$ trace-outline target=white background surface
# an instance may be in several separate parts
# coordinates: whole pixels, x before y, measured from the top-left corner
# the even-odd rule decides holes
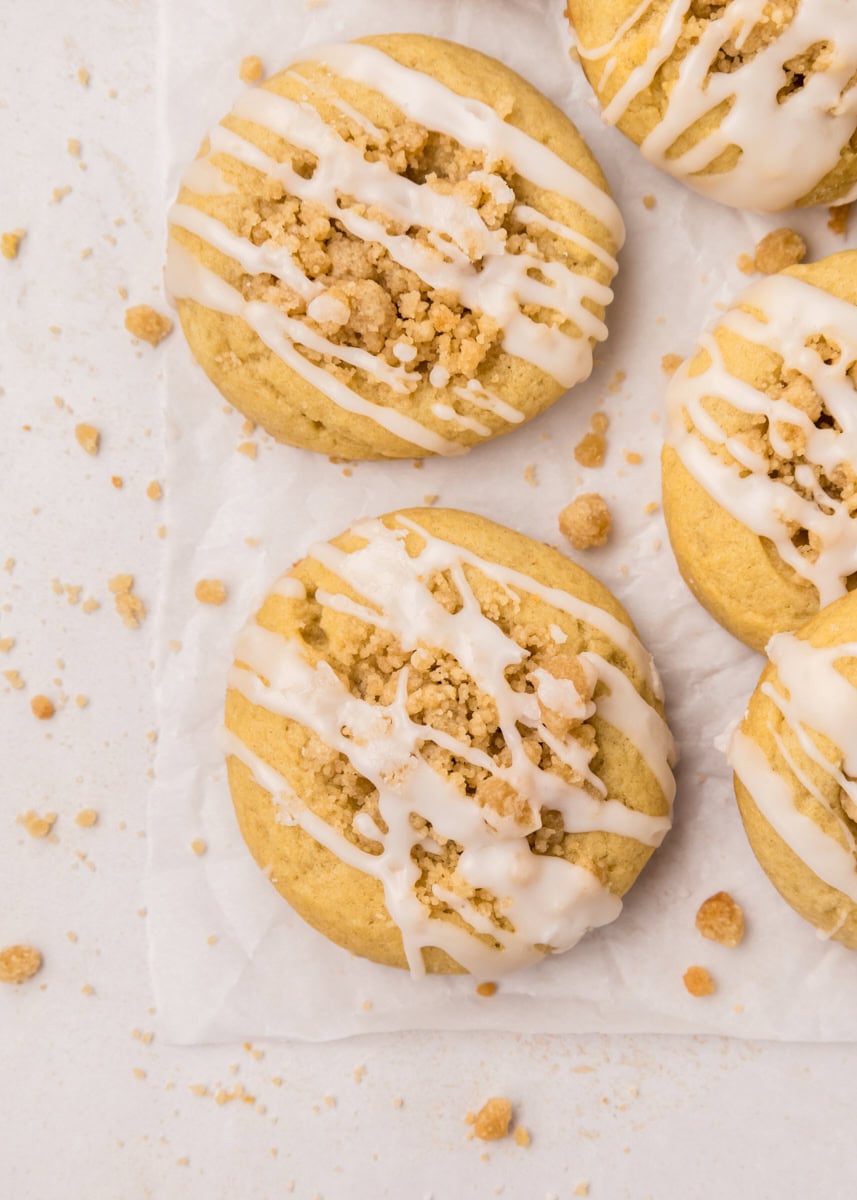
[[[143,599],[154,600],[164,545],[155,534],[165,512],[143,495],[150,479],[162,477],[160,381],[164,352],[133,346],[123,328],[122,285],[133,302],[159,303],[163,170],[156,139],[157,37],[150,4],[89,0],[84,17],[57,0],[0,12],[0,144],[5,148],[0,227],[30,230],[16,263],[1,262],[2,560],[15,557],[14,571],[0,575],[0,634],[18,641],[2,668],[19,668],[27,690],[0,689],[0,726],[7,774],[0,804],[0,944],[27,941],[42,949],[46,967],[28,986],[0,991],[0,1196],[33,1198],[244,1197],[304,1196],[567,1197],[586,1179],[593,1197],[634,1198],[851,1196],[848,1144],[857,1046],[787,1045],[692,1038],[416,1034],[359,1038],[327,1045],[254,1043],[265,1055],[257,1060],[238,1044],[187,1050],[131,1037],[154,1026],[140,894],[146,853],[145,810],[152,753],[154,659],[163,649],[154,620],[130,632],[113,612],[105,581],[118,571],[134,572]],[[531,1149],[466,1142],[462,1115],[494,1095],[509,1095],[533,1137]],[[220,113],[244,52],[275,57],[271,33],[233,17],[233,59],[213,65],[211,92],[200,99],[200,130]],[[90,708],[65,707],[50,724],[34,721],[27,701],[36,692],[58,693],[88,694]],[[57,843],[31,841],[14,819],[28,808],[58,811]],[[726,254],[729,277],[706,292],[679,279],[697,316],[739,282]],[[54,576],[100,598],[103,608],[89,617],[52,592]],[[88,459],[73,440],[73,426],[89,419],[103,431],[102,455]],[[239,1082],[257,1102],[218,1104],[189,1090],[194,1084],[230,1090]],[[92,805],[102,817],[95,830],[78,829],[73,814]],[[546,528],[533,493],[533,513],[516,522],[532,533]],[[68,137],[81,138],[86,172],[65,152]],[[332,32],[349,2],[329,0]],[[68,183],[75,189],[59,205],[51,204],[52,189]],[[75,78],[81,64],[93,73],[87,90]],[[682,200],[653,177],[651,190]],[[791,938],[780,943],[784,958],[797,951]],[[630,271],[624,313],[636,292]],[[611,137],[598,154],[610,166]],[[377,27],[387,5],[376,0]]]

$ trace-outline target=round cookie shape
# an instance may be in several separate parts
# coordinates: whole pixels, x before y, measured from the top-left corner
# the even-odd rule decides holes
[[[751,698],[746,715],[732,738],[728,757],[735,774],[735,793],[750,844],[762,868],[787,903],[825,935],[857,950],[857,761],[854,734],[857,723],[857,594],[851,593],[825,608],[797,632],[775,635],[768,648],[768,663]]]
[[[230,788],[241,831],[255,859],[298,914],[333,942],[382,964],[410,968],[412,974],[467,972],[486,980],[570,948],[587,932],[617,918],[624,896],[671,825],[673,743],[665,722],[658,676],[625,611],[603,586],[558,552],[478,516],[453,510],[412,509],[358,522],[331,542],[318,544],[280,580],[238,639],[226,703],[224,732]]]
[[[649,161],[709,198],[734,207],[776,212],[797,205],[843,204],[857,197],[857,27],[852,0],[718,0],[568,0],[567,11],[577,35],[579,57],[602,107],[603,117],[635,142]]]
[[[845,251],[813,264],[792,267],[750,285],[701,340],[697,352],[679,368],[668,387],[666,432],[662,460],[663,511],[678,567],[695,596],[724,627],[752,648],[762,652],[772,634],[796,628],[857,583],[857,284],[857,251]]]
[[[171,209],[166,279],[193,355],[230,403],[282,442],[345,458],[376,459],[458,454],[539,414],[592,371],[593,346],[607,336],[605,317],[625,228],[596,160],[568,118],[521,78],[494,60],[465,47],[418,35],[391,35],[325,47],[241,95],[230,113],[212,132],[183,178],[177,202]]]

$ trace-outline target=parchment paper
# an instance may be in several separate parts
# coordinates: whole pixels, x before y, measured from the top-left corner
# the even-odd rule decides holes
[[[775,218],[735,213],[697,197],[648,166],[630,142],[601,124],[582,73],[571,60],[560,0],[333,0],[310,8],[301,0],[163,0],[161,75],[156,84],[162,111],[166,211],[181,169],[239,92],[238,65],[244,54],[259,53],[271,73],[315,43],[387,31],[420,31],[458,40],[495,55],[535,83],[579,124],[607,173],[629,228],[604,346],[594,376],[537,421],[458,460],[354,465],[351,476],[327,459],[257,438],[257,461],[236,452],[242,425],[193,361],[179,332],[166,343],[166,567],[160,600],[157,675],[161,719],[157,780],[151,804],[148,900],[151,957],[162,1036],[183,1043],[275,1036],[325,1040],[372,1030],[500,1028],[515,1031],[715,1033],[797,1040],[852,1040],[857,1006],[857,956],[819,938],[775,893],[749,851],[732,796],[730,773],[712,741],[742,712],[763,662],[721,630],[693,600],[677,573],[660,516],[643,510],[658,498],[664,353],[689,353],[699,332],[746,283],[734,262],[767,231],[787,222],[805,232],[814,257],[846,246],[826,230],[827,210]],[[478,512],[542,540],[558,543],[557,513],[578,491],[599,491],[611,506],[615,529],[609,546],[579,557],[627,606],[662,673],[681,758],[675,828],[629,896],[620,919],[563,956],[505,979],[493,999],[478,998],[468,977],[412,981],[406,974],[349,956],[304,925],[262,876],[239,837],[216,737],[233,638],[272,580],[317,539],[333,536],[355,519],[440,496],[439,503]],[[733,951],[703,940],[693,926],[698,903],[725,888],[745,907],[749,933]],[[600,471],[582,471],[571,454],[600,399],[611,419],[608,459]],[[714,997],[693,1000],[681,984],[686,967],[707,965],[718,983]],[[194,601],[194,584],[200,577],[221,577],[230,589],[227,605],[212,609]],[[642,466],[626,465],[624,451],[642,453]],[[208,844],[200,858],[189,847],[196,837]],[[537,486],[524,480],[532,463]]]

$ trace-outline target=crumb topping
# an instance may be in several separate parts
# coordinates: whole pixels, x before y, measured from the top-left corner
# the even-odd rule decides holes
[[[491,1141],[503,1139],[508,1135],[512,1116],[512,1104],[507,1098],[493,1097],[488,1100],[475,1116],[472,1125],[473,1134],[477,1138],[484,1141]]]
[[[692,966],[684,972],[683,981],[688,993],[692,996],[699,998],[713,994],[717,988],[710,973],[706,968],[699,966]]]
[[[41,839],[50,835],[57,820],[57,814],[53,811],[40,816],[31,810],[28,811],[18,818],[18,822],[23,825],[29,835],[34,838]]]
[[[608,540],[611,529],[611,519],[609,510],[603,498],[598,493],[586,493],[579,496],[560,512],[558,523],[561,532],[575,549],[583,550],[604,545]]]
[[[42,965],[42,954],[36,949],[27,945],[18,944],[6,947],[0,951],[0,983],[7,983],[20,984],[28,980],[38,972]]]
[[[173,328],[173,323],[170,318],[158,312],[149,305],[141,305],[128,308],[125,315],[125,328],[135,337],[146,342],[155,347],[170,334]]]
[[[756,270],[764,274],[774,274],[789,267],[803,262],[807,253],[807,246],[801,235],[787,226],[768,233],[757,245],[754,256],[754,265]]]
[[[736,947],[742,941],[745,930],[745,922],[743,910],[728,893],[722,891],[713,895],[703,902],[696,915],[696,927],[703,937],[728,947]]]

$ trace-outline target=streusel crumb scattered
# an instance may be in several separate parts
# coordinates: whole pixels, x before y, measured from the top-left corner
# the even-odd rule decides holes
[[[87,87],[89,86],[91,76],[87,68],[81,66],[77,72],[77,76],[78,80],[82,86]]]
[[[661,360],[661,366],[664,373],[671,377],[673,376],[681,365],[683,360],[681,355],[670,353],[663,356]]]
[[[240,79],[246,83],[256,83],[261,79],[264,73],[264,68],[261,59],[255,55],[248,55],[243,58],[240,64],[239,73]]]
[[[256,443],[251,441],[246,441],[241,443],[237,447],[237,451],[252,460],[256,459],[258,451],[258,447]]]
[[[124,481],[122,477],[114,475],[115,476],[111,476],[111,482],[113,487],[117,489],[122,489],[124,485]]]
[[[81,694],[77,694],[74,699],[76,706],[82,709],[87,707],[89,703],[89,698],[85,695]]]
[[[21,690],[25,687],[25,683],[18,670],[10,669],[2,673],[13,689],[17,690]]]
[[[98,820],[98,814],[96,810],[89,808],[81,810],[76,816],[75,819],[77,825],[84,828],[90,828],[97,824]]]
[[[507,1098],[493,1097],[487,1101],[475,1116],[473,1123],[473,1130],[474,1136],[484,1141],[500,1140],[508,1135],[512,1116],[512,1104]]]
[[[524,1127],[519,1125],[515,1128],[514,1135],[514,1140],[517,1145],[521,1147],[528,1147],[531,1143],[531,1137],[529,1131]]]
[[[476,987],[476,993],[483,997],[490,997],[496,994],[497,990],[497,984],[493,982],[483,982]]]
[[[99,431],[95,426],[85,423],[80,423],[75,426],[74,434],[77,441],[81,447],[88,455],[93,456],[98,454],[100,447],[100,440],[101,436]]]
[[[72,187],[69,185],[63,185],[63,186],[53,188],[52,195],[53,203],[58,204],[62,202],[72,191]]]
[[[42,965],[42,955],[38,950],[30,946],[18,944],[10,946],[0,950],[0,983],[10,983],[19,984],[25,982],[38,972]]]
[[[191,849],[196,856],[203,856],[207,850],[207,843],[202,839],[198,838],[191,841]]]
[[[713,978],[706,968],[699,966],[692,966],[683,974],[683,981],[688,992],[695,997],[703,997],[713,994],[716,990]]]
[[[12,637],[4,637],[0,639],[0,653],[8,653],[13,648],[17,641]]]
[[[40,817],[33,810],[29,810],[18,818],[18,822],[23,825],[29,835],[34,838],[41,839],[46,837],[50,834],[57,819],[57,813],[49,812]]]
[[[829,218],[827,226],[830,231],[836,235],[843,236],[847,233],[849,218],[853,208],[853,202],[837,206],[834,206],[829,209]]]
[[[588,432],[581,440],[574,449],[574,456],[578,463],[587,468],[599,468],[603,463],[606,451],[606,443],[602,434],[594,432]]]
[[[141,599],[133,592],[134,576],[129,574],[120,574],[111,578],[108,583],[109,590],[114,594],[115,608],[126,626],[130,628],[138,628],[146,617],[146,608]]]
[[[18,255],[20,245],[26,234],[25,230],[20,228],[13,231],[5,232],[0,235],[0,252],[7,260],[14,260]]]
[[[655,208],[656,204],[656,197],[651,194],[643,195],[642,202],[646,209],[651,210]]]
[[[125,327],[133,336],[149,343],[154,347],[170,334],[174,325],[171,319],[147,305],[139,305],[127,309],[125,316]]]
[[[67,138],[67,151],[73,158],[79,158],[81,154],[81,141],[77,138]]]
[[[626,462],[630,465],[638,465],[643,462],[642,455],[635,451],[625,451],[624,457]]]
[[[806,243],[799,233],[787,227],[783,227],[768,234],[760,241],[755,250],[754,263],[756,270],[764,274],[774,274],[788,267],[801,263],[805,259],[807,251]]]
[[[741,272],[746,275],[750,275],[754,273],[756,269],[753,257],[745,253],[741,253],[736,260],[736,265]]]
[[[558,521],[560,530],[574,548],[580,550],[604,545],[608,539],[611,529],[611,518],[606,503],[598,493],[587,493],[579,496],[561,511]]]
[[[49,698],[41,694],[33,697],[31,701],[31,709],[34,715],[40,720],[46,720],[52,718],[55,714],[55,706]]]
[[[744,914],[742,908],[728,893],[722,891],[713,895],[703,902],[696,915],[696,927],[703,936],[730,948],[739,945],[743,938],[745,930]]]
[[[523,474],[524,481],[530,486],[534,487],[538,486],[537,471],[535,464],[528,464],[525,468]]]
[[[590,1186],[588,1181],[585,1181],[578,1184],[573,1191],[573,1196],[585,1197],[589,1197]]]
[[[202,579],[196,585],[194,594],[197,600],[201,603],[209,605],[219,606],[223,604],[227,598],[227,589],[220,579]]]
[[[158,501],[162,498],[163,492],[161,484],[158,481],[154,480],[147,485],[146,494],[148,498],[154,501]]]

